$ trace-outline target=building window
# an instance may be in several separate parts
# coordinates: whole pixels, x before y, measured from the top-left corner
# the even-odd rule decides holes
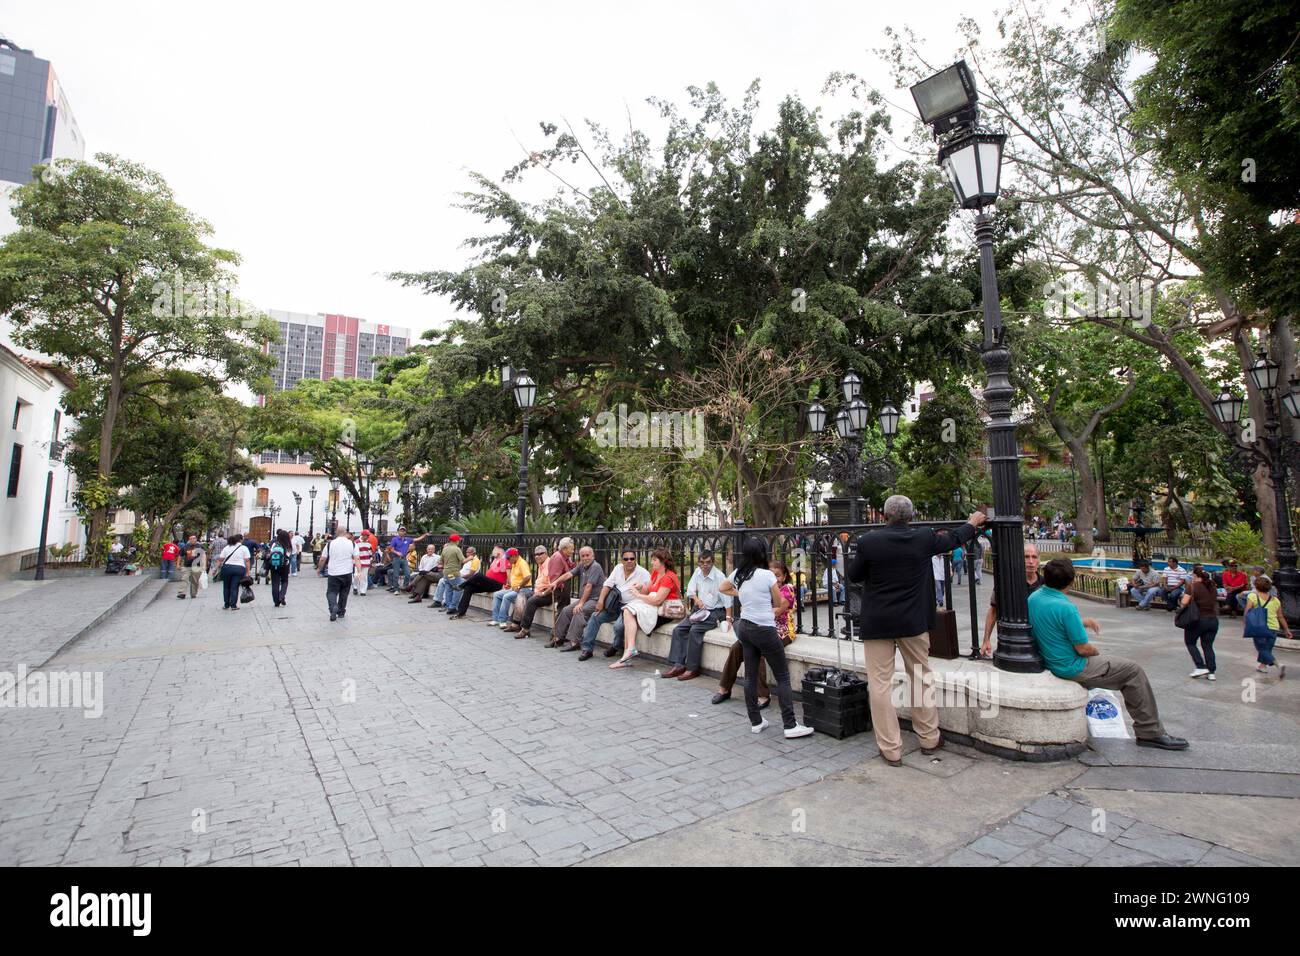
[[[15,443],[12,448],[7,493],[10,498],[17,497],[18,493],[23,449],[20,444]]]
[[[23,403],[21,400],[15,401],[11,427],[15,432],[19,430],[21,414]]]
[[[257,488],[256,501],[256,507],[261,508],[269,505],[269,488],[265,487]]]

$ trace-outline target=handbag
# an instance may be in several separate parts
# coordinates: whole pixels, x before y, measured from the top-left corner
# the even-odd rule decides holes
[[[1174,619],[1174,625],[1179,628],[1186,629],[1194,625],[1200,621],[1200,615],[1199,610],[1194,600],[1177,610]]]
[[[663,604],[661,610],[662,616],[671,620],[680,620],[686,616],[686,607],[684,602],[680,599],[668,599]]]

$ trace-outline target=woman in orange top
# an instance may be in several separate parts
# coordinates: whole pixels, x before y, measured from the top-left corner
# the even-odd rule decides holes
[[[638,629],[648,634],[668,619],[659,614],[664,602],[673,599],[680,599],[680,586],[669,550],[660,547],[651,553],[651,575],[649,584],[644,590],[633,584],[630,589],[634,597],[623,609],[623,619],[626,642],[626,652],[620,660],[610,665],[611,669],[630,667],[631,661],[639,654],[635,646]]]

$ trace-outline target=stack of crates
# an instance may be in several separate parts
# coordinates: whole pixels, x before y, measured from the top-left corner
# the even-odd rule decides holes
[[[852,672],[831,667],[809,669],[803,678],[801,692],[803,708],[804,724],[819,732],[841,739],[871,729],[867,683]]]

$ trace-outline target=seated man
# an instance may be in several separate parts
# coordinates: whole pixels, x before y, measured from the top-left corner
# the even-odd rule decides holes
[[[1161,724],[1153,692],[1144,671],[1138,664],[1125,659],[1100,655],[1096,646],[1090,642],[1080,612],[1064,593],[1075,577],[1074,567],[1067,559],[1058,557],[1049,561],[1043,570],[1044,585],[1029,596],[1028,614],[1031,630],[1047,668],[1057,677],[1075,682],[1088,689],[1101,688],[1121,691],[1133,723],[1138,745],[1169,750],[1185,750],[1189,745],[1185,739],[1168,735]],[[1094,621],[1091,629],[1099,636],[1099,628]]]
[[[1130,595],[1138,601],[1137,607],[1142,610],[1148,610],[1151,600],[1157,593],[1161,579],[1159,573],[1153,570],[1149,560],[1141,559],[1138,563],[1137,569],[1130,582]]]
[[[411,585],[411,597],[407,603],[421,603],[428,591],[440,578],[438,556],[433,544],[428,544],[416,568],[416,573]]]
[[[713,551],[703,551],[698,558],[698,566],[687,584],[686,596],[688,615],[673,628],[669,657],[670,669],[659,676],[666,678],[676,678],[680,681],[687,681],[699,676],[702,665],[702,657],[705,633],[717,627],[733,601],[720,592],[720,585],[726,576],[715,567]]]
[[[627,548],[620,555],[620,565],[606,579],[600,592],[596,607],[588,619],[581,641],[581,651],[578,660],[585,661],[592,657],[597,634],[601,625],[608,623],[612,624],[613,642],[605,652],[605,657],[612,657],[622,652],[624,641],[624,618],[622,608],[634,599],[633,586],[648,587],[650,580],[650,572],[638,564],[636,552]]]
[[[1222,575],[1222,586],[1224,590],[1223,601],[1230,616],[1242,613],[1244,598],[1238,598],[1250,590],[1250,582],[1245,573],[1239,570],[1238,563],[1233,559],[1229,557]]]
[[[1155,589],[1154,595],[1162,596],[1168,612],[1172,613],[1176,611],[1178,604],[1191,582],[1190,572],[1181,566],[1176,557],[1170,556],[1167,562],[1167,566],[1160,571],[1161,585]],[[1149,597],[1146,604],[1149,605]]]
[[[588,618],[595,613],[597,602],[602,591],[606,575],[600,564],[596,562],[593,549],[586,545],[579,551],[579,564],[557,578],[556,586],[561,587],[571,580],[577,578],[576,588],[570,584],[570,591],[577,590],[577,600],[568,604],[559,614],[553,625],[553,641],[546,646],[555,646],[566,652],[578,650]]]

